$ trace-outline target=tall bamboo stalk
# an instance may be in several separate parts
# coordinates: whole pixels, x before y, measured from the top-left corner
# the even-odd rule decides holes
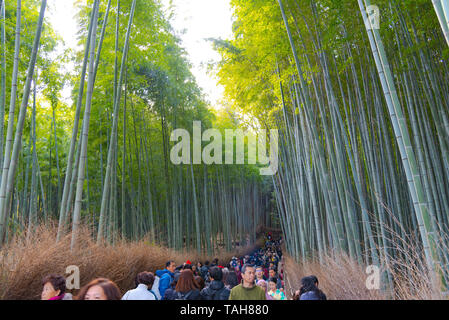
[[[34,41],[23,92],[22,102],[16,127],[16,131],[12,153],[10,162],[5,155],[5,163],[3,171],[5,177],[7,173],[7,181],[4,180],[2,175],[2,183],[0,189],[0,244],[3,244],[3,240],[5,233],[6,226],[5,224],[7,215],[9,217],[9,206],[13,188],[14,186],[14,179],[18,156],[21,146],[23,129],[29,97],[31,84],[35,67],[42,29],[47,0],[42,0],[37,26],[36,35]],[[6,147],[5,154],[9,155],[10,150]],[[18,17],[18,27],[20,33],[20,20]],[[11,117],[9,121],[13,121],[14,117]],[[11,100],[14,100],[13,95],[11,95]],[[20,15],[20,10],[17,11]],[[18,48],[17,41],[16,44]]]

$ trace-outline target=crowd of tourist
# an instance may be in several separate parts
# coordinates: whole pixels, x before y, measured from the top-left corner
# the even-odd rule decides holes
[[[65,277],[57,275],[50,275],[44,278],[42,282],[43,288],[41,296],[42,300],[167,300],[288,300],[287,296],[284,291],[284,275],[282,253],[282,238],[274,240],[272,234],[267,233],[264,246],[243,257],[234,257],[225,265],[220,265],[218,257],[211,262],[207,261],[194,263],[189,260],[179,266],[173,261],[168,261],[163,270],[158,270],[154,273],[146,271],[138,273],[135,280],[135,288],[122,295],[117,285],[111,280],[104,278],[96,278],[80,289],[79,293],[74,297],[66,291]],[[302,278],[301,287],[293,296],[292,300],[326,300],[326,296],[318,287],[318,278],[312,275]]]

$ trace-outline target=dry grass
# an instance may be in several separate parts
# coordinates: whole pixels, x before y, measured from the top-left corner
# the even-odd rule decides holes
[[[381,271],[388,271],[392,282],[392,287],[388,288],[386,278],[381,283],[382,290],[368,290],[365,285],[368,276],[365,272],[365,268],[345,253],[324,256],[322,265],[311,260],[304,263],[298,263],[291,257],[285,254],[286,293],[291,297],[301,286],[300,281],[302,277],[314,274],[319,280],[319,286],[329,299],[336,300],[412,300],[440,300],[448,298],[440,291],[444,288],[440,279],[432,279],[426,263],[418,241],[408,237],[402,240],[396,235],[390,252],[394,251],[396,255],[389,255],[388,264],[381,267]],[[440,269],[440,275],[449,273]]]
[[[0,299],[39,299],[42,288],[41,283],[42,278],[51,273],[65,275],[66,266],[77,265],[80,271],[80,286],[84,285],[96,277],[106,277],[117,283],[122,293],[134,287],[134,280],[137,274],[142,271],[154,271],[164,268],[165,262],[172,259],[179,265],[188,259],[194,262],[215,257],[201,257],[195,252],[177,252],[161,247],[152,245],[145,239],[138,242],[131,242],[121,241],[113,246],[107,245],[97,245],[86,226],[81,228],[78,247],[70,252],[71,234],[66,236],[57,243],[55,243],[57,227],[48,225],[39,227],[29,239],[24,236],[17,236],[6,246],[0,250]],[[221,263],[227,263],[235,253],[220,252],[216,254]],[[248,247],[239,250],[241,254],[253,249]],[[74,295],[78,291],[72,291]]]
[[[284,266],[286,293],[291,298],[296,290],[301,287],[300,281],[303,276],[314,275],[319,279],[319,287],[326,295],[329,300],[377,300],[385,298],[379,290],[367,290],[365,283],[367,276],[362,267],[355,261],[351,259],[348,255],[343,253],[333,256],[328,255],[323,258],[323,265],[316,262],[309,262],[298,264],[291,256],[285,255],[285,268]]]

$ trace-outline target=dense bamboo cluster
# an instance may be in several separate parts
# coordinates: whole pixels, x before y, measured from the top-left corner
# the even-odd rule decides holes
[[[449,107],[448,48],[444,38],[447,28],[447,16],[442,8],[443,2],[434,1],[437,16],[430,2],[376,1],[380,14],[380,29],[376,29],[370,1],[346,2],[327,0],[280,0],[270,3],[259,1],[233,1],[237,19],[235,23],[235,39],[226,43],[215,42],[223,57],[218,73],[237,109],[253,115],[261,125],[280,129],[280,173],[273,177],[277,203],[288,250],[298,261],[314,258],[321,260],[325,253],[343,251],[348,252],[352,258],[365,265],[374,264],[388,271],[415,263],[411,259],[409,241],[416,241],[426,269],[444,282],[448,281],[449,163]],[[384,272],[386,287],[393,285],[390,272]],[[259,95],[249,93],[257,88]]]
[[[391,259],[399,259],[397,237],[404,239],[411,234],[420,241],[429,270],[439,269],[447,282],[448,185],[448,125],[447,64],[441,55],[445,47],[441,33],[437,29],[433,34],[441,44],[431,48],[419,45],[427,43],[413,28],[413,19],[407,16],[396,2],[385,3],[382,18],[392,25],[389,42],[382,40],[381,31],[367,27],[368,40],[363,36],[357,45],[345,31],[345,19],[341,21],[341,35],[348,42],[339,48],[323,48],[319,21],[308,35],[296,28],[298,40],[293,38],[289,23],[297,27],[295,17],[301,17],[300,8],[290,2],[289,19],[280,0],[279,4],[288,34],[297,72],[286,86],[284,95],[292,97],[283,104],[284,117],[280,124],[284,129],[283,170],[277,178],[279,202],[287,207],[279,206],[285,229],[296,235],[289,238],[289,248],[298,257],[307,257],[316,250],[319,254],[328,248],[345,250],[361,263],[381,265],[388,268]],[[311,37],[314,49],[303,52],[302,62],[298,56],[305,47],[303,37]],[[312,1],[310,14],[316,22],[320,16],[318,5]],[[369,1],[359,1],[362,18],[369,21],[366,11]],[[318,65],[319,73],[305,75],[302,69],[311,67]],[[403,54],[403,48],[415,48],[411,54]],[[335,69],[343,63],[348,64],[344,70]],[[384,48],[384,42],[389,44],[389,57]],[[312,83],[306,84],[307,75]]]
[[[138,240],[147,235],[152,242],[178,249],[194,249],[211,254],[218,248],[230,249],[255,241],[256,229],[260,224],[271,225],[270,185],[258,175],[258,170],[254,165],[214,166],[192,164],[174,165],[170,160],[170,131],[179,127],[192,131],[193,120],[201,121],[203,131],[222,120],[233,122],[229,115],[217,120],[209,110],[191,74],[183,52],[157,1],[111,0],[106,1],[94,0],[81,7],[79,19],[81,43],[85,49],[76,56],[78,64],[77,74],[70,79],[73,85],[73,109],[65,112],[58,93],[62,88],[62,77],[55,63],[46,58],[54,43],[51,27],[43,21],[47,1],[28,0],[31,5],[22,13],[24,3],[18,0],[15,26],[5,18],[5,6],[2,2],[2,104],[0,115],[2,122],[7,98],[3,91],[10,86],[12,98],[18,93],[23,94],[16,125],[14,121],[16,99],[10,99],[10,104],[0,192],[0,244],[6,243],[16,234],[25,232],[31,235],[37,224],[58,221],[57,241],[70,232],[72,236],[72,250],[78,243],[78,233],[81,224],[88,224],[98,243],[116,243],[121,238]],[[35,11],[39,2],[40,8],[24,88],[18,79],[25,74],[18,61],[23,52],[22,15]],[[9,23],[6,30],[15,30],[15,46],[13,51],[5,43],[5,22]],[[49,118],[45,120],[43,101],[48,101],[51,107]],[[33,95],[32,109],[26,112],[31,91]],[[38,50],[41,46],[46,50],[40,58]],[[40,36],[44,23],[47,34]],[[143,24],[149,14],[152,22]],[[42,129],[48,122],[49,130]]]

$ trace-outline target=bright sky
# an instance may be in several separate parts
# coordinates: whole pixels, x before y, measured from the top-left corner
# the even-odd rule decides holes
[[[204,40],[207,38],[219,38],[226,39],[232,37],[232,25],[230,4],[230,0],[173,0],[174,9],[175,15],[171,23],[177,34],[182,40],[182,45],[186,50],[188,54],[188,58],[192,65],[192,72],[207,98],[212,104],[212,106],[217,107],[222,96],[223,90],[217,83],[215,78],[207,73],[207,64],[211,62],[215,62],[219,60],[219,56],[212,48],[211,42]],[[73,5],[74,0],[49,0],[46,15],[56,31],[62,36],[67,46],[72,48],[76,48],[76,36],[77,26],[75,18],[76,11]],[[66,97],[70,95],[70,89],[65,89],[62,97]],[[161,0],[164,5],[168,8],[169,0]],[[74,68],[67,65],[67,69]]]

